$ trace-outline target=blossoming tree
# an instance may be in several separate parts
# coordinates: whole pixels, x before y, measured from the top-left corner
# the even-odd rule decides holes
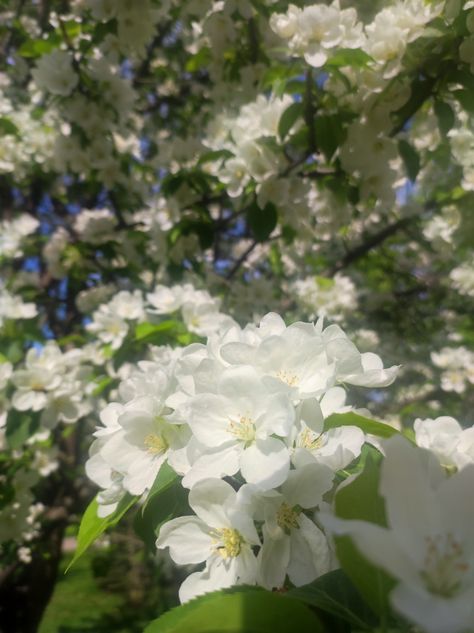
[[[179,589],[180,606],[150,623],[147,632],[264,631],[419,631],[426,633],[468,633],[474,630],[473,462],[474,278],[472,203],[474,198],[474,2],[458,0],[395,0],[391,2],[285,2],[281,0],[78,0],[31,3],[13,0],[0,3],[0,480],[0,630],[33,633],[52,594],[66,527],[80,522],[73,564],[100,535],[129,519],[153,549],[190,571]]]

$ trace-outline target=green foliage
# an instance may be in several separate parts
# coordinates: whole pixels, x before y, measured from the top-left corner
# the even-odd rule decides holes
[[[360,594],[343,570],[339,569],[325,574],[309,584],[291,589],[286,595],[300,600],[322,612],[327,613],[346,622],[358,630],[371,630],[376,623],[375,616],[362,599]]]
[[[413,183],[416,179],[420,170],[420,157],[418,153],[411,144],[404,140],[400,140],[398,144],[398,149],[404,163],[405,168],[408,176]]]
[[[204,633],[295,633],[322,633],[322,628],[317,618],[301,601],[264,590],[249,587],[207,594],[172,610],[153,622],[146,628],[144,633]]]
[[[262,210],[256,203],[253,203],[247,213],[247,218],[248,224],[256,241],[261,242],[267,240],[277,225],[278,216],[276,206],[269,202]]]
[[[339,414],[335,413],[326,418],[324,424],[324,431],[328,430],[332,428],[336,428],[342,426],[356,426],[366,433],[378,436],[378,437],[387,438],[399,433],[397,429],[385,423],[370,419],[353,412]]]
[[[285,110],[280,118],[278,126],[278,134],[281,140],[285,139],[289,132],[296,122],[299,119],[303,117],[304,107],[302,101],[293,103]]]
[[[362,520],[386,526],[385,506],[383,498],[378,493],[380,473],[380,460],[377,462],[372,455],[368,455],[364,470],[353,481],[339,489],[335,498],[335,512],[338,517],[345,519]],[[360,553],[348,536],[335,538],[337,556],[342,568],[371,608],[381,617],[382,621],[387,622],[390,611],[388,600],[388,595],[394,585],[394,581],[385,573],[367,561]]]
[[[6,437],[8,445],[10,449],[18,449],[22,447],[28,438],[32,436],[37,429],[39,424],[38,416],[33,414],[30,412],[20,412],[13,408],[9,410],[7,417],[6,430]]]
[[[115,511],[107,517],[102,518],[97,515],[98,504],[96,499],[93,499],[87,508],[82,518],[78,533],[76,550],[73,558],[66,569],[66,573],[97,539],[100,536],[109,528],[117,524],[131,507],[135,504],[138,498],[127,493],[119,503]]]

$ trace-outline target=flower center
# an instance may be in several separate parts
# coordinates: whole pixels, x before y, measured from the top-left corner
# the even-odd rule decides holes
[[[277,372],[276,377],[286,384],[291,387],[296,386],[299,384],[299,377],[295,374],[292,372],[284,370],[281,370]]]
[[[255,439],[255,424],[253,420],[249,416],[245,415],[241,416],[236,420],[230,420],[228,429],[230,433],[240,440],[241,440],[247,443],[252,443]]]
[[[244,540],[241,534],[236,529],[230,528],[222,528],[214,530],[216,546],[215,551],[224,559],[233,558],[239,556],[241,549]]]
[[[425,538],[426,546],[426,550],[424,562],[424,568],[420,575],[425,583],[426,587],[431,593],[445,597],[452,597],[458,590],[462,582],[464,576],[469,569],[463,549],[461,545],[451,533],[442,535],[438,535],[434,537],[429,536]]]
[[[316,450],[324,445],[324,439],[323,434],[317,434],[308,428],[307,428],[302,431],[299,442],[300,446],[309,450]]]
[[[147,449],[147,452],[154,455],[165,452],[168,447],[168,443],[162,436],[155,433],[150,433],[144,437],[144,444]]]
[[[284,530],[288,534],[292,528],[299,528],[298,516],[302,511],[297,507],[292,507],[285,502],[283,502],[277,512],[276,519],[278,526]]]

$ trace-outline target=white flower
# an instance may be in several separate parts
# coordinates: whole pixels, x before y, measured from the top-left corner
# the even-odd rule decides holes
[[[320,403],[312,399],[303,401],[299,408],[299,423],[294,430],[297,434],[295,440],[292,461],[297,467],[305,464],[317,462],[328,466],[331,470],[336,471],[344,468],[360,455],[365,439],[364,433],[358,428],[354,426],[343,426],[334,428],[324,432],[324,419],[336,411],[342,412],[347,411],[350,407],[344,407],[346,392],[340,387],[335,387],[326,392]]]
[[[252,519],[238,502],[237,494],[229,484],[221,480],[208,479],[200,482],[189,492],[189,503],[197,516],[187,516],[174,519],[164,524],[161,528],[157,543],[157,548],[169,547],[172,559],[179,564],[195,564],[205,561],[206,565],[203,571],[192,573],[181,586],[179,593],[181,602],[185,602],[198,595],[238,584],[255,584],[257,573],[257,561],[251,547],[259,544],[259,538]]]
[[[123,487],[131,493],[138,495],[151,488],[161,466],[167,460],[173,465],[173,455],[174,451],[183,447],[189,439],[189,433],[186,427],[171,424],[163,417],[163,405],[157,398],[143,396],[126,404],[122,412],[118,414],[117,422],[120,428],[117,432],[107,433],[107,438],[99,449],[101,456],[113,470],[123,475]]]
[[[114,237],[114,231],[118,223],[116,218],[111,211],[104,209],[92,210],[84,209],[76,216],[74,224],[74,230],[78,233],[82,240],[91,244],[96,245],[112,240]]]
[[[268,589],[283,587],[286,575],[294,585],[299,586],[309,583],[319,576],[329,571],[330,557],[326,537],[304,511],[316,507],[322,500],[322,495],[332,487],[333,475],[330,469],[323,465],[313,463],[290,472],[286,481],[281,487],[281,492],[271,491],[259,494],[254,492],[253,504],[256,509],[256,518],[264,521],[262,529],[263,535],[263,545],[258,556],[259,565],[258,582]],[[247,485],[241,488],[239,494],[244,498],[252,493],[252,487]]]
[[[39,88],[44,89],[56,95],[68,96],[78,84],[79,79],[72,66],[72,57],[70,53],[56,49],[50,53],[42,56],[37,63],[36,67],[32,72],[33,78]]]
[[[321,522],[335,533],[349,535],[366,558],[389,573],[399,582],[389,596],[395,609],[427,633],[467,633],[474,628],[474,539],[472,529],[474,518],[474,506],[472,502],[472,491],[474,487],[474,465],[469,465],[450,477],[446,476],[436,458],[427,451],[414,447],[403,436],[394,436],[384,444],[386,456],[381,468],[380,492],[385,499],[388,528],[362,521],[347,521],[326,515],[320,515]]]
[[[468,464],[474,463],[474,426],[464,430],[461,426],[454,418],[446,416],[442,416],[435,419],[415,420],[414,426],[415,432],[416,442],[420,447],[428,449],[436,455],[443,466],[451,467],[462,468]]]
[[[12,374],[13,370],[12,364],[8,362],[2,362],[0,365],[0,391],[4,389],[8,382]]]
[[[196,459],[183,481],[184,485],[191,486],[200,479],[216,476],[233,475],[240,470],[245,480],[266,489],[280,485],[286,479],[290,465],[290,458],[287,446],[279,437],[285,437],[289,434],[294,418],[294,408],[285,394],[272,394],[252,367],[242,367],[226,369],[215,386],[215,393],[198,393],[189,403],[189,425],[195,437],[202,446],[203,455]]]
[[[106,344],[110,344],[113,349],[118,349],[121,345],[128,332],[129,327],[126,321],[116,314],[108,310],[107,306],[103,305],[93,313],[93,321],[87,324],[86,329],[90,332],[97,334],[98,338]]]

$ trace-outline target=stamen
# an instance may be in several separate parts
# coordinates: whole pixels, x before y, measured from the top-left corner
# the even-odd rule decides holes
[[[278,526],[284,530],[288,534],[293,527],[299,529],[299,524],[298,517],[302,510],[296,507],[292,507],[284,501],[277,512],[276,518]]]
[[[236,529],[230,528],[221,528],[213,531],[214,541],[216,544],[215,551],[224,559],[233,558],[239,555],[244,541],[243,537]]]
[[[150,454],[155,454],[164,453],[167,449],[169,445],[167,441],[161,436],[155,433],[151,433],[146,435],[144,439],[144,444]]]
[[[277,378],[291,387],[299,385],[299,377],[294,373],[289,371],[283,370],[279,370],[276,375]]]
[[[424,562],[424,568],[420,575],[425,583],[426,587],[431,593],[445,597],[452,597],[457,592],[461,585],[464,577],[469,568],[462,546],[454,537],[451,533],[442,535],[438,535],[434,537],[429,536],[425,538],[426,546],[426,552]]]
[[[255,440],[255,424],[253,420],[248,416],[240,416],[238,420],[230,420],[228,429],[230,433],[239,439],[249,444]]]

